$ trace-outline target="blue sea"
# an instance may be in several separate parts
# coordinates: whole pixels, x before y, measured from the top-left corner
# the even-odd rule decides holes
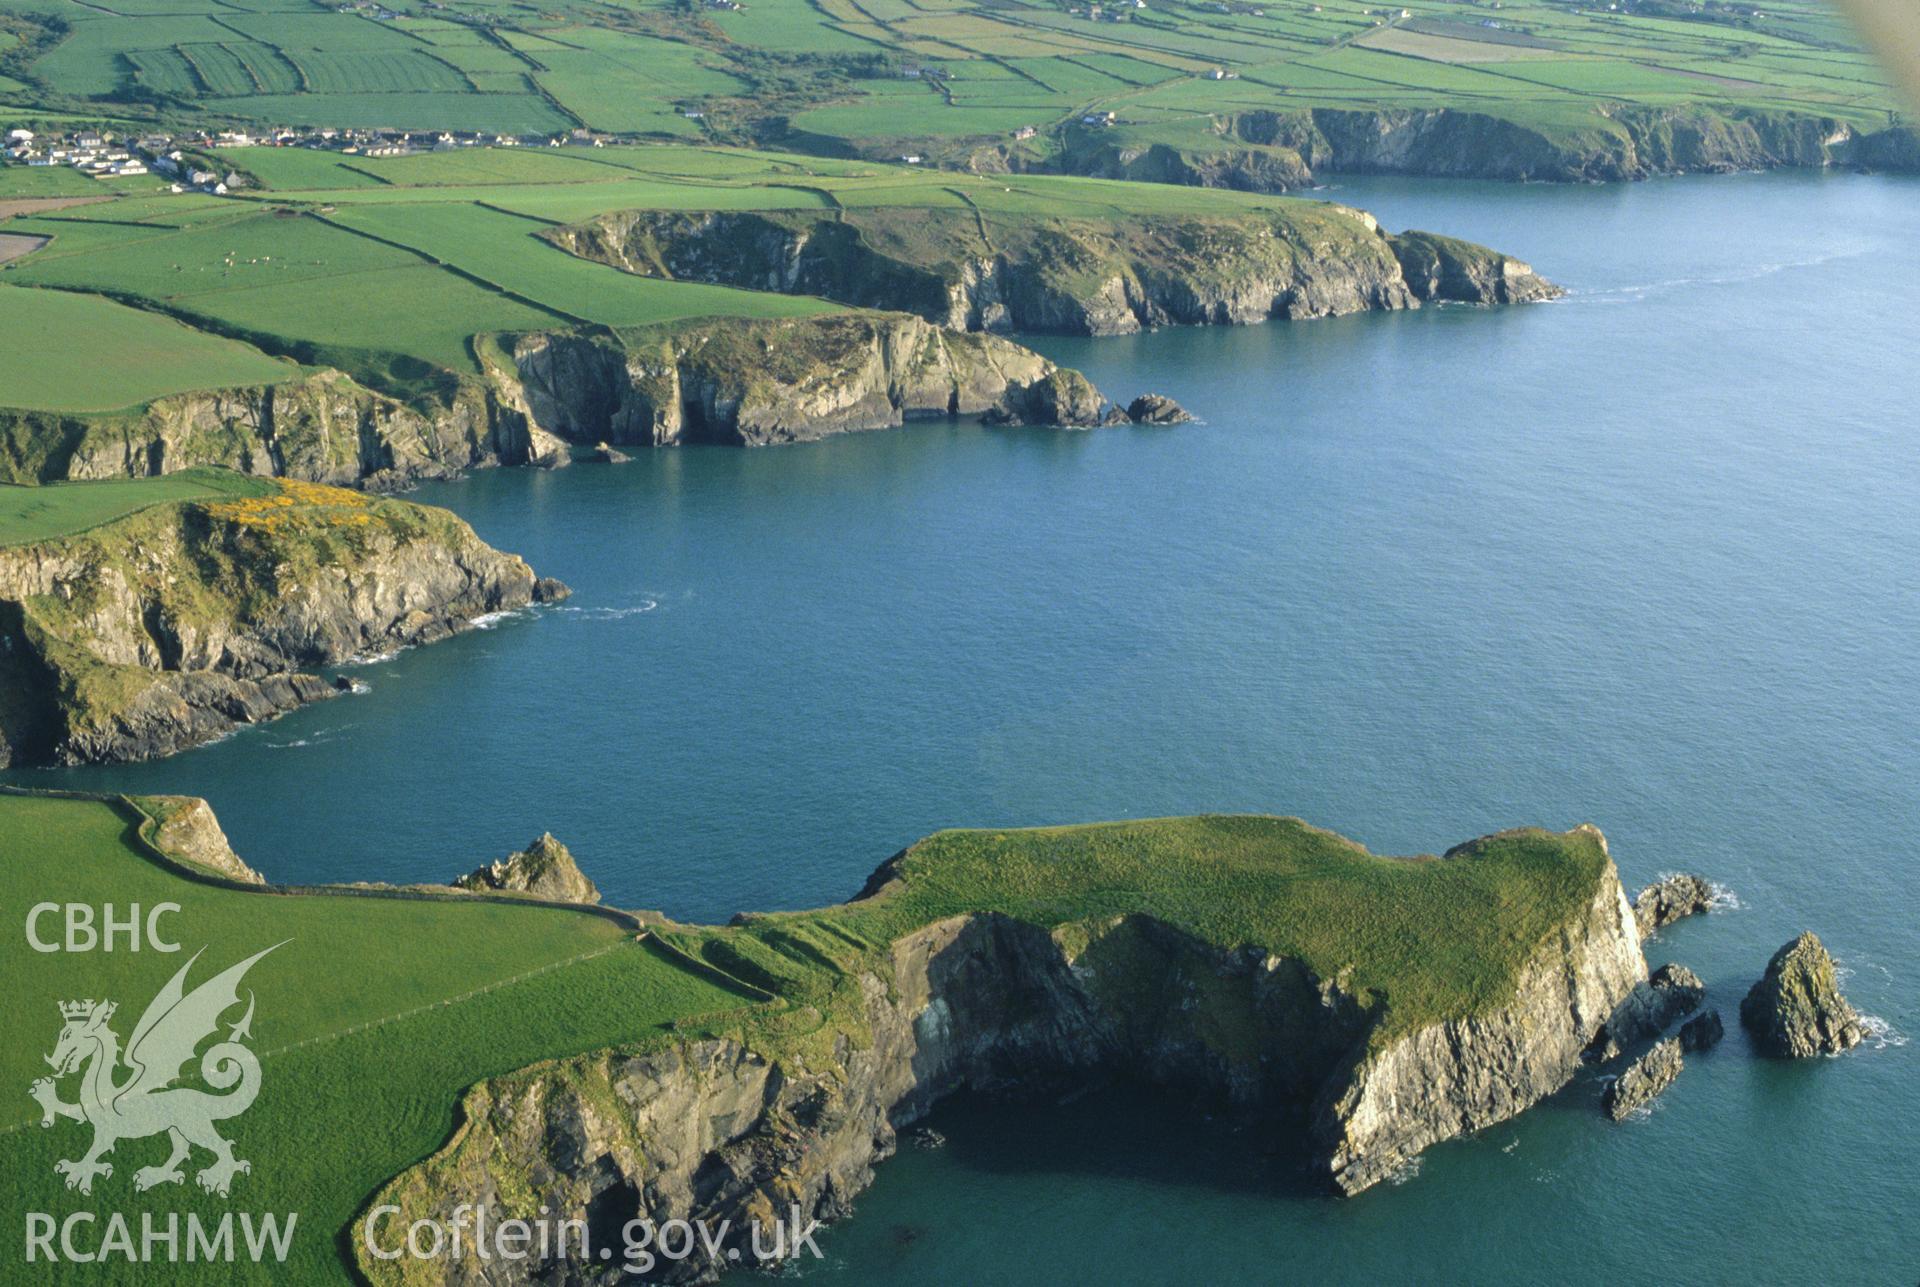
[[[1778,173],[1583,188],[1352,179],[1320,195],[1516,253],[1571,291],[1562,302],[1033,343],[1121,398],[1150,389],[1182,400],[1201,424],[1069,433],[942,422],[786,449],[667,449],[616,467],[492,472],[419,492],[576,589],[572,601],[354,669],[369,690],[155,765],[5,775],[9,781],[206,795],[247,860],[281,880],[444,879],[553,830],[614,901],[694,920],[843,899],[889,854],[931,830],[1228,810],[1294,813],[1388,853],[1429,852],[1513,824],[1601,825],[1630,886],[1682,869],[1719,882],[1726,906],[1647,945],[1701,973],[1733,1030],[1640,1119],[1610,1124],[1586,1079],[1521,1118],[1430,1152],[1414,1172],[1351,1201],[1321,1196],[1234,1124],[1169,1095],[1118,1091],[1063,1106],[957,1102],[936,1116],[946,1148],[902,1151],[802,1276],[828,1281],[1115,1282],[1891,1282],[1920,1280],[1920,1058],[1907,1040],[1920,1021],[1920,181]],[[1826,939],[1876,1037],[1841,1058],[1783,1065],[1753,1057],[1732,1013],[1775,947],[1807,927]]]

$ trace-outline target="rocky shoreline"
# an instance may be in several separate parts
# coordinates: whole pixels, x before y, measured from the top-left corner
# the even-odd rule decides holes
[[[522,559],[487,547],[463,521],[447,512],[312,484],[280,482],[253,499],[160,505],[76,535],[0,550],[0,664],[5,670],[5,698],[0,703],[0,765],[69,764],[146,759],[166,755],[342,692],[312,669],[446,638],[483,616],[565,596],[563,584],[538,578]]]
[[[618,332],[597,328],[475,338],[485,375],[462,379],[448,397],[424,405],[404,404],[330,369],[278,385],[171,395],[128,413],[82,416],[0,409],[0,482],[34,483],[153,476],[210,464],[249,474],[389,491],[497,465],[563,466],[577,459],[614,459],[611,446],[669,446],[687,443],[762,446],[898,427],[916,418],[993,414],[1004,422],[1079,428],[1126,421],[1084,377],[1000,336],[948,330],[909,314],[860,311],[799,320],[759,321],[720,319]]]
[[[667,1268],[670,1281],[713,1281],[732,1263],[752,1263],[744,1229],[798,1210],[803,1220],[843,1217],[907,1128],[943,1097],[964,1087],[1036,1090],[1125,1077],[1224,1099],[1242,1110],[1303,1121],[1317,1172],[1332,1189],[1353,1194],[1389,1177],[1430,1145],[1508,1118],[1568,1083],[1581,1066],[1581,1051],[1647,977],[1632,912],[1597,829],[1579,828],[1566,841],[1595,847],[1601,859],[1589,893],[1519,970],[1507,1003],[1381,1038],[1382,1009],[1341,977],[1321,977],[1301,961],[1251,947],[1221,948],[1151,915],[1125,914],[1052,930],[995,911],[954,914],[902,935],[852,980],[862,1036],[804,1043],[720,1037],[568,1058],[481,1083],[465,1099],[459,1130],[438,1155],[393,1181],[375,1200],[400,1207],[406,1219],[447,1217],[464,1203],[535,1202],[567,1218],[731,1221],[739,1242]],[[888,900],[901,888],[897,860],[876,873],[861,898]],[[523,1282],[522,1267],[497,1266],[488,1282]],[[1452,850],[1444,861],[1472,861],[1484,840]],[[598,1267],[582,1261],[566,1271],[590,1282]],[[1222,1025],[1251,1027],[1223,1048]],[[382,1266],[367,1261],[361,1270],[380,1282]],[[469,1281],[451,1264],[443,1281]]]
[[[1556,134],[1498,114],[1451,108],[1259,110],[1215,117],[1212,137],[1190,146],[1129,140],[1124,131],[1068,126],[1058,154],[1036,164],[1001,147],[978,148],[965,161],[975,169],[1031,168],[1096,177],[1268,192],[1299,191],[1338,174],[1460,178],[1506,181],[1593,182],[1630,181],[1659,176],[1782,168],[1850,168],[1909,173],[1920,172],[1920,138],[1901,125],[1866,131],[1839,119],[1795,113],[1700,106],[1657,107],[1610,104],[1597,109],[1582,127]]]
[[[819,296],[855,307],[902,309],[950,330],[1117,336],[1170,325],[1234,325],[1416,308],[1424,303],[1509,304],[1555,298],[1562,292],[1519,260],[1472,243],[1428,233],[1387,234],[1363,211],[1327,203],[1293,203],[1289,208],[1232,215],[988,218],[973,212],[878,208],[844,211],[625,211],[554,229],[545,235],[573,254],[645,276]]]

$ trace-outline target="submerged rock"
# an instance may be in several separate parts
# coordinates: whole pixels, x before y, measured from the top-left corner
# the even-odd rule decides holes
[[[1682,1042],[1677,1038],[1669,1038],[1658,1043],[1626,1069],[1607,1089],[1602,1100],[1603,1109],[1614,1121],[1620,1121],[1655,1098],[1677,1079],[1683,1067]]]
[[[1641,890],[1634,902],[1635,915],[1643,938],[1660,928],[1692,915],[1708,911],[1712,905],[1713,891],[1709,883],[1696,875],[1674,872]]]
[[[600,901],[600,894],[593,882],[581,872],[567,847],[545,832],[525,849],[456,879],[453,883],[455,887],[475,892],[502,892],[523,893],[546,900],[594,904]]]
[[[1159,394],[1147,393],[1135,398],[1126,408],[1126,418],[1134,424],[1169,425],[1191,422],[1194,417],[1174,400]]]
[[[1703,1052],[1718,1044],[1724,1036],[1724,1027],[1718,1010],[1710,1010],[1696,1016],[1683,1025],[1679,1033],[1679,1038],[1684,1049],[1691,1053]]]
[[[1865,1035],[1859,1017],[1840,992],[1834,961],[1817,936],[1808,931],[1775,952],[1764,974],[1741,1003],[1741,1018],[1764,1053],[1780,1057],[1804,1057],[1841,1052],[1858,1044]]]

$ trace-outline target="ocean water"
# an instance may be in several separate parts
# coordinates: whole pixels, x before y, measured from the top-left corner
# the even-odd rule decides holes
[[[1519,1119],[1429,1152],[1416,1173],[1350,1201],[1323,1197],[1233,1124],[1165,1095],[1117,1091],[1064,1106],[955,1103],[937,1116],[947,1148],[902,1151],[803,1275],[835,1282],[1560,1281],[1916,1281],[1920,1276],[1920,1055],[1920,720],[1920,182],[1771,174],[1579,188],[1351,180],[1326,194],[1374,210],[1387,225],[1456,233],[1517,253],[1573,291],[1565,302],[1504,311],[1454,310],[1036,345],[1122,397],[1147,388],[1180,398],[1204,424],[1067,434],[944,423],[761,452],[687,448],[549,474],[504,470],[420,491],[577,590],[572,602],[353,670],[369,689],[157,765],[5,775],[16,782],[205,794],[252,863],[282,880],[443,879],[552,829],[614,901],[695,920],[843,898],[892,851],[938,826],[1037,824],[1218,809],[1295,813],[1387,852],[1431,852],[1505,825],[1599,823],[1630,885],[1682,868],[1723,883],[1733,906],[1668,931],[1647,950],[1697,969],[1732,1030],[1641,1119],[1607,1123],[1588,1079]],[[1774,949],[1804,927],[1823,934],[1879,1035],[1842,1058],[1782,1065],[1753,1058],[1732,1012]]]

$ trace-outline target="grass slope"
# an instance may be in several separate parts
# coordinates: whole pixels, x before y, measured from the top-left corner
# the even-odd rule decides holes
[[[18,910],[44,900],[125,907],[175,901],[182,909],[162,922],[182,953],[40,954],[16,931],[0,949],[9,985],[0,1018],[15,1037],[0,1054],[0,1080],[22,1090],[41,1074],[60,1027],[56,1001],[109,996],[121,1004],[115,1025],[124,1038],[146,1002],[194,951],[206,947],[189,983],[283,940],[246,978],[258,1001],[251,1046],[262,1055],[262,1090],[251,1110],[223,1126],[253,1171],[237,1178],[231,1200],[206,1196],[192,1183],[134,1195],[132,1171],[164,1156],[163,1140],[124,1140],[112,1155],[116,1170],[87,1197],[65,1191],[52,1163],[83,1152],[91,1131],[68,1121],[42,1131],[33,1103],[20,1096],[0,1118],[0,1146],[11,1208],[63,1215],[74,1210],[195,1211],[214,1220],[226,1210],[300,1213],[293,1254],[284,1268],[221,1267],[221,1282],[318,1282],[344,1279],[334,1237],[373,1188],[445,1141],[460,1090],[474,1081],[549,1057],[657,1037],[688,1016],[738,1006],[743,994],[683,967],[611,920],[567,909],[485,900],[437,901],[328,894],[289,896],[196,884],[144,852],[129,808],[91,801],[0,796],[0,840],[12,902]],[[169,1267],[88,1265],[89,1282],[169,1282]],[[181,1265],[173,1281],[207,1281],[206,1268]]]
[[[290,365],[236,341],[206,334],[169,319],[91,295],[0,286],[0,330],[8,339],[0,348],[0,405],[77,412],[113,410],[196,388],[278,382],[296,373]]]
[[[160,504],[235,499],[268,495],[274,491],[273,483],[220,469],[204,468],[151,478],[64,483],[36,486],[0,484],[0,546],[34,543],[77,534]]]

